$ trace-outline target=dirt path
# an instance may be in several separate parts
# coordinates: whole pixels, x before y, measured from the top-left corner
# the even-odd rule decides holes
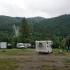
[[[30,57],[26,57],[26,59],[24,59],[24,56],[23,58],[24,60],[22,60],[22,63],[18,64],[21,66],[15,70],[41,70],[40,67],[41,66],[45,66],[43,65],[50,66],[63,67],[66,65],[63,63],[63,59],[70,59],[70,55],[62,56],[58,56],[52,53],[53,54],[39,54],[34,51],[35,52],[30,52],[32,55]],[[24,64],[23,61],[24,61],[26,62]],[[45,68],[45,70],[46,70],[46,69]]]

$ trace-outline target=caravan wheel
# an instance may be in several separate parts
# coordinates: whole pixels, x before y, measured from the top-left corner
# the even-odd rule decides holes
[[[50,54],[49,50],[48,53],[49,54]]]
[[[42,52],[39,52],[40,55]]]

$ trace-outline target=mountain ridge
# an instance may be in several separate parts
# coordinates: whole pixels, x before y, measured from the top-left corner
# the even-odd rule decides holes
[[[70,35],[70,15],[68,14],[61,15],[57,17],[54,17],[54,18],[47,18],[47,19],[46,18],[40,17],[39,16],[38,17],[30,17],[30,18],[26,18],[27,21],[28,21],[28,23],[30,23],[31,28],[34,33],[35,34],[37,35],[37,33],[40,33],[41,32],[40,29],[41,29],[41,24],[43,24],[45,27],[46,36],[52,36],[52,35],[56,34],[57,36],[62,36],[65,37]],[[23,17],[10,17],[10,16],[5,16],[4,15],[2,16],[0,15],[0,24],[1,24],[0,26],[3,24],[4,27],[4,24],[12,24],[13,26],[14,24],[16,25],[19,26],[20,23],[20,24],[23,18]],[[3,28],[1,29],[2,30],[2,29],[5,30],[5,29],[3,29]],[[10,25],[8,27],[10,27]],[[3,24],[3,23],[5,23]]]

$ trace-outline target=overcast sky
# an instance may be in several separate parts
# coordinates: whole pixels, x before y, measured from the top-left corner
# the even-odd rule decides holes
[[[0,0],[0,15],[3,15],[15,17],[27,17],[25,18],[30,17],[34,17],[39,16],[47,18],[56,17],[60,15],[66,14],[70,14],[70,0]]]

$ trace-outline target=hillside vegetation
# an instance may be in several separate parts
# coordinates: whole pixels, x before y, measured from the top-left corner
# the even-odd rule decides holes
[[[26,20],[27,20],[30,27],[30,34],[32,35],[32,39],[34,39],[31,41],[35,40],[33,41],[38,40],[40,40],[41,34],[44,30],[45,38],[45,40],[49,39],[53,39],[53,37],[57,38],[56,37],[64,38],[65,37],[69,37],[70,33],[70,15],[68,14],[69,15],[66,14],[64,15],[63,15],[56,17],[47,19],[42,17],[38,17],[26,18]],[[23,18],[21,17],[16,17],[4,16],[0,16],[0,41],[11,41],[10,38],[14,37],[14,33],[15,34],[13,29],[13,25],[17,26],[19,29],[19,26]],[[60,40],[58,38],[56,39]],[[41,30],[44,29],[43,31]]]

